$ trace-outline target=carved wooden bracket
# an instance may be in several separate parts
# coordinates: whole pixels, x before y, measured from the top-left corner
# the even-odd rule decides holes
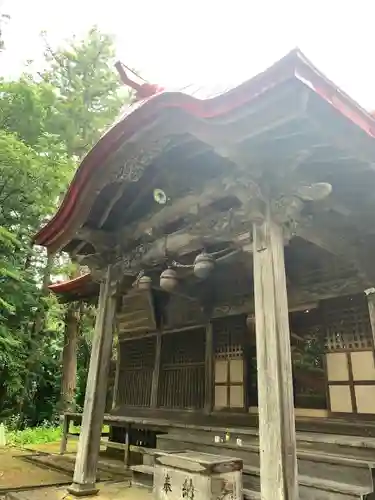
[[[327,183],[313,183],[311,184],[299,184],[290,186],[285,193],[272,198],[271,205],[271,213],[274,220],[283,226],[284,232],[284,238],[288,241],[296,234],[296,230],[302,216],[302,212],[306,202],[316,202],[324,199],[329,196],[332,191],[332,186]]]

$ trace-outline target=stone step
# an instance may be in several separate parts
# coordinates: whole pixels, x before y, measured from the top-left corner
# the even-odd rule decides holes
[[[344,494],[332,492],[328,492],[325,490],[310,489],[300,485],[299,490],[300,499],[303,500],[362,500],[369,500],[373,497],[369,497],[360,493],[358,495],[354,494]],[[244,500],[261,500],[261,496],[260,492],[244,488],[243,491],[243,496]]]
[[[364,488],[368,492],[373,492],[373,471],[369,462],[333,455],[331,456],[323,453],[299,452],[298,457],[298,462],[299,474],[303,477],[311,477],[316,481],[334,481],[338,483],[350,484],[354,487]],[[158,438],[158,443],[163,449],[167,449],[175,451],[188,449],[193,451],[197,451],[219,455],[231,456],[242,459],[245,466],[259,471],[259,456],[258,447],[254,445],[250,445],[239,447],[235,447],[230,443],[216,443],[208,442],[202,438],[198,439],[191,436],[186,436],[184,441],[173,435],[164,435]]]
[[[135,465],[130,467],[132,474],[132,485],[140,486],[150,488],[154,487],[153,486],[154,465]]]
[[[368,489],[360,486],[329,480],[324,480],[309,476],[299,475],[299,492],[301,500],[325,500],[328,498],[331,500],[359,500],[366,497],[370,493]],[[244,493],[244,498],[260,498],[260,472],[259,468],[245,466],[243,475]]]
[[[260,492],[251,490],[244,488],[243,491],[243,498],[247,500],[261,500],[261,496]]]
[[[328,498],[331,500],[359,500],[367,498],[370,493],[368,489],[355,485],[343,483],[339,483],[331,480],[323,480],[312,477],[299,475],[299,491],[301,500],[325,500]],[[260,499],[260,472],[259,468],[244,466],[243,481],[244,485],[243,492],[245,499],[257,500]],[[143,487],[152,488],[153,482],[154,466],[137,465],[131,467],[133,474],[132,484]]]

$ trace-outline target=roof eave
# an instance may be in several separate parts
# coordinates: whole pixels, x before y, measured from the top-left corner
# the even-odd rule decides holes
[[[92,195],[94,189],[93,182],[94,175],[104,164],[109,155],[118,149],[123,142],[149,124],[165,108],[178,108],[187,113],[203,119],[210,118],[221,115],[246,104],[256,97],[290,78],[297,78],[308,86],[322,98],[361,128],[370,136],[375,137],[375,122],[370,114],[365,111],[314,67],[297,48],[264,72],[235,88],[211,99],[201,100],[182,93],[170,93],[166,92],[159,94],[137,106],[135,110],[116,123],[100,140],[86,156],[79,167],[64,199],[62,204],[53,219],[39,231],[35,238],[35,243],[49,248],[53,251],[61,249],[70,241],[69,228],[73,225],[77,210],[78,200],[82,201]]]

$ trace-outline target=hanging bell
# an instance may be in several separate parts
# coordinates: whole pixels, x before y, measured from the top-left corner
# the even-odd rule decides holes
[[[143,275],[138,281],[137,286],[139,290],[149,290],[151,289],[152,281],[150,277],[145,275]]]
[[[176,271],[170,268],[168,268],[161,273],[160,278],[160,287],[164,290],[168,292],[172,291],[177,287],[178,283],[178,277]]]
[[[215,266],[215,260],[213,256],[207,253],[203,252],[196,256],[194,263],[194,267],[193,271],[195,276],[200,279],[206,279],[210,275],[213,270]]]

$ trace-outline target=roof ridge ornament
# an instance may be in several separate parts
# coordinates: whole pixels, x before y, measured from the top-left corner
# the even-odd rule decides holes
[[[133,70],[128,67],[120,61],[115,62],[115,66],[124,85],[128,86],[136,92],[134,100],[136,102],[145,99],[149,98],[165,90],[164,88],[156,84],[151,84],[145,80]],[[128,76],[127,71],[130,72],[139,79],[143,80],[143,83],[139,83],[135,81]]]

